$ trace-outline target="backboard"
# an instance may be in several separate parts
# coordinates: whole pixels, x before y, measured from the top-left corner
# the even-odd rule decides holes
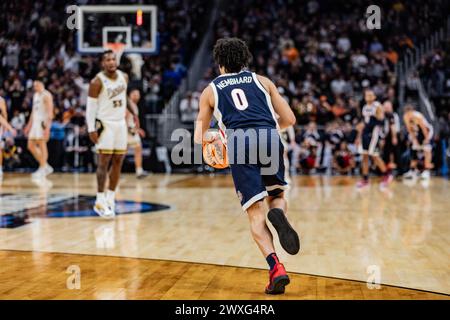
[[[79,7],[79,29],[77,35],[77,48],[80,53],[88,54],[101,53],[108,47],[108,44],[121,43],[124,45],[124,53],[156,54],[158,50],[157,37],[157,7],[153,5],[83,5]]]

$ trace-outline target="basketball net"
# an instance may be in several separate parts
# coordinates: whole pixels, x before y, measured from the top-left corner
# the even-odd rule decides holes
[[[126,48],[126,44],[118,42],[114,43],[106,43],[105,47],[106,49],[110,49],[115,53],[116,57],[117,64],[120,65],[120,63],[121,57]]]

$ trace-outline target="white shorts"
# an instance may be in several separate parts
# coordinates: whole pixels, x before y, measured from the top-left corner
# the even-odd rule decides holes
[[[29,134],[29,139],[34,140],[43,140],[44,138],[44,122],[39,120],[33,120]]]
[[[131,134],[133,133],[128,132],[128,137],[127,141],[128,147],[133,147],[141,145],[141,139],[138,133]]]
[[[96,145],[96,149],[97,153],[106,154],[125,154],[127,149],[127,141],[128,131],[125,119],[122,121],[113,121],[97,120],[97,127],[99,134],[99,139]]]

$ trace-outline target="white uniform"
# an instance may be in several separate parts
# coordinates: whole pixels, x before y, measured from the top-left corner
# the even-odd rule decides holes
[[[98,153],[109,154],[125,154],[127,147],[127,132],[126,115],[127,93],[127,82],[123,72],[117,69],[117,77],[115,80],[107,77],[102,71],[97,76],[102,83],[102,88],[98,98],[98,108],[96,118],[96,124],[99,135],[99,139],[96,148]]]
[[[48,91],[44,90],[43,92],[39,93],[35,93],[33,96],[32,117],[32,121],[31,128],[29,134],[29,139],[36,140],[40,140],[44,139],[44,134],[45,124],[49,117],[45,106],[43,101],[45,96],[49,96],[51,95]]]
[[[141,145],[141,139],[137,130],[133,115],[129,114],[127,117],[128,133],[128,137],[127,142],[129,147],[134,147],[140,145]]]

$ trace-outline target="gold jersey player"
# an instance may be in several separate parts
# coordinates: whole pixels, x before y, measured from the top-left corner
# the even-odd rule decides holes
[[[273,82],[266,78],[246,70],[251,57],[248,47],[242,40],[235,38],[219,39],[214,48],[214,59],[221,73],[203,92],[200,98],[200,107],[195,130],[195,142],[199,144],[207,142],[211,135],[206,134],[213,114],[218,121],[220,129],[227,134],[228,157],[237,196],[244,211],[248,216],[253,238],[269,265],[269,283],[264,291],[268,294],[277,294],[284,293],[285,287],[290,281],[284,267],[279,261],[274,247],[272,234],[266,223],[266,212],[265,199],[269,208],[268,217],[278,234],[282,246],[289,254],[297,254],[300,248],[299,236],[288,222],[286,215],[287,207],[284,192],[287,188],[284,165],[284,147],[281,141],[278,130],[294,125],[297,120],[286,101],[282,98]],[[265,168],[262,160],[249,161],[251,150],[255,144],[259,145],[261,141],[272,145],[276,142],[277,147],[269,154],[277,168],[271,175],[263,171]],[[231,132],[257,132],[246,139],[243,147],[231,150],[230,146],[235,136]],[[241,156],[245,159],[244,163],[235,160]]]
[[[126,111],[128,107],[127,96],[128,76],[117,68],[116,56],[112,50],[108,50],[103,53],[101,58],[102,70],[95,78],[91,80],[88,93],[86,116],[87,125],[90,139],[96,146],[96,150],[98,154],[97,179],[97,195],[94,210],[100,216],[106,218],[113,218],[115,215],[115,193],[119,180],[123,161],[127,148],[127,134]],[[109,184],[105,193],[106,181],[109,175]]]

